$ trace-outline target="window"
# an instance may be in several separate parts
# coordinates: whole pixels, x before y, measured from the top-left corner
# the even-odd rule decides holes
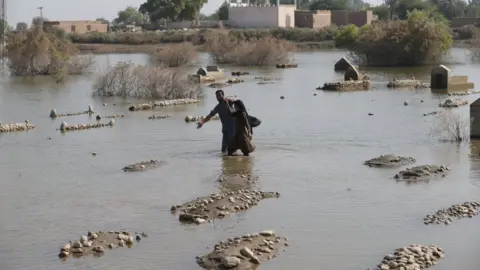
[[[91,31],[91,25],[87,25],[87,31]]]
[[[71,32],[74,33],[76,32],[76,27],[77,26],[73,25],[71,27]]]

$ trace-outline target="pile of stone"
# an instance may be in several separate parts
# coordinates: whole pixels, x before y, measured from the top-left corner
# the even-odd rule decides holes
[[[370,89],[370,81],[366,80],[362,81],[344,81],[328,82],[324,83],[324,85],[325,86],[316,88],[317,90],[332,91],[349,91],[362,90],[366,90]]]
[[[270,84],[274,84],[274,82],[270,81],[261,81],[259,82],[256,83],[260,85]]]
[[[229,84],[234,84],[243,83],[244,81],[245,80],[241,80],[237,78],[232,78],[234,79],[230,79],[226,82]]]
[[[448,93],[448,96],[464,96],[476,94],[480,94],[480,90],[471,90],[473,91],[458,92]]]
[[[177,99],[171,100],[157,101],[141,104],[136,105],[129,107],[130,112],[131,111],[148,110],[158,107],[176,106],[189,104],[198,103],[201,101],[197,99],[184,98],[186,99]]]
[[[213,88],[221,88],[231,86],[231,84],[221,83],[211,83],[213,84],[209,84],[208,87]]]
[[[93,107],[90,105],[89,105],[87,110],[82,112],[68,113],[66,113],[58,114],[55,109],[51,109],[50,114],[50,118],[64,117],[69,116],[75,116],[87,114],[90,115],[94,113]]]
[[[255,77],[256,80],[267,81],[281,80],[281,78],[267,77]]]
[[[196,257],[197,264],[206,269],[251,269],[265,261],[277,257],[279,252],[288,245],[287,240],[285,237],[276,236],[274,231],[267,230],[259,233],[249,234],[224,241],[222,241],[215,245],[214,250],[208,254],[200,257]]]
[[[210,196],[200,197],[195,200],[185,203],[182,205],[175,205],[171,207],[172,214],[174,214],[178,211],[183,211],[179,216],[180,222],[201,224],[211,220],[228,216],[232,213],[248,210],[250,208],[258,204],[261,200],[269,198],[277,198],[281,195],[277,192],[272,192],[256,191],[244,189],[240,189],[240,190],[228,192],[211,194]]]
[[[423,116],[429,116],[436,115],[439,113],[435,111],[432,112],[423,114]]]
[[[107,248],[111,249],[119,247],[131,247],[135,239],[139,241],[143,238],[148,236],[144,233],[140,233],[142,234],[135,233],[135,238],[129,233],[130,232],[101,232],[103,231],[93,232],[89,231],[87,235],[81,236],[79,240],[73,242],[71,241],[60,249],[59,257],[65,259],[71,255],[75,257],[79,257],[84,256],[90,254],[99,255],[103,255]]]
[[[419,89],[430,88],[430,84],[429,83],[413,79],[409,79],[401,80],[395,79],[392,81],[388,82],[387,87],[390,88],[415,88]]]
[[[372,167],[395,167],[415,163],[416,161],[414,158],[410,157],[406,157],[391,155],[381,155],[381,156],[365,161],[364,164],[365,165]]]
[[[384,257],[382,261],[374,270],[398,270],[396,269],[409,270],[426,269],[436,264],[444,255],[443,249],[434,245],[421,245],[416,244],[396,249],[393,254],[389,254]]]
[[[8,124],[4,124],[0,123],[0,133],[13,132],[23,131],[27,131],[35,128],[36,127],[32,124],[30,124],[28,120],[24,120],[26,121],[23,123]]]
[[[186,116],[185,118],[185,122],[197,122],[205,119],[205,116]],[[216,115],[214,116],[209,120],[218,120],[220,119],[218,115]]]
[[[468,105],[468,101],[458,99],[454,100],[450,99],[448,99],[438,105],[441,107],[448,108],[455,108],[463,106]]]
[[[276,68],[296,68],[299,66],[296,64],[278,64],[277,63]]]
[[[111,119],[118,118],[122,118],[125,116],[122,114],[119,114],[115,115],[111,115],[103,116],[103,117],[99,115],[96,116],[96,120],[98,120],[98,121],[102,119],[102,118]]]
[[[397,174],[396,174],[394,178],[400,180],[414,181],[423,180],[428,178],[434,175],[439,175],[440,173],[443,177],[447,173],[449,169],[445,166],[441,165],[442,166],[427,164],[429,165],[423,165],[405,169],[405,170],[401,171]]]
[[[66,122],[62,122],[59,129],[57,130],[64,131],[76,131],[92,129],[96,128],[111,127],[115,125],[115,123],[114,119],[112,119],[108,122],[110,123],[102,123],[86,124],[82,124],[68,125],[68,123]]]
[[[144,171],[146,170],[155,168],[163,164],[158,160],[151,160],[149,161],[144,161],[130,165],[124,167],[123,169],[125,172],[129,172]]]
[[[249,75],[249,72],[245,72],[238,71],[234,72],[231,72],[231,75],[234,76],[240,76]]]
[[[151,120],[160,119],[165,119],[170,117],[170,115],[161,115],[155,116],[157,115],[153,115],[147,118]]]
[[[443,223],[448,226],[453,220],[454,218],[457,219],[468,217],[471,218],[479,213],[480,202],[465,202],[462,204],[452,205],[451,207],[444,209],[438,210],[435,214],[427,215],[424,219],[424,224],[428,225],[429,224],[438,224]]]

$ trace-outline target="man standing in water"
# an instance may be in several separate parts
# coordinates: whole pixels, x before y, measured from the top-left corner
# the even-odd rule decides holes
[[[222,90],[217,90],[215,93],[218,103],[205,118],[197,123],[197,127],[198,129],[202,127],[204,123],[208,122],[210,119],[218,113],[220,120],[222,124],[222,132],[223,134],[221,152],[226,153],[229,144],[234,134],[235,124],[235,118],[232,117],[231,112],[231,105],[234,100],[230,98],[225,98],[224,91]]]

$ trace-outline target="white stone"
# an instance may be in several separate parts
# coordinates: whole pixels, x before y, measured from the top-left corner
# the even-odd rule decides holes
[[[68,125],[67,122],[63,121],[60,126],[60,130],[63,131],[65,131]]]

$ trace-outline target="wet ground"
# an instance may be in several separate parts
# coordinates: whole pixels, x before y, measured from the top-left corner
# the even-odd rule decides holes
[[[40,77],[33,81],[17,78],[3,78],[0,93],[0,122],[7,123],[29,121],[37,127],[32,131],[0,134],[0,269],[140,269],[199,269],[194,257],[210,252],[215,244],[225,239],[269,229],[289,239],[289,248],[277,258],[263,263],[260,269],[317,269],[344,270],[373,268],[384,255],[399,247],[415,244],[435,244],[444,248],[446,256],[433,268],[438,270],[461,269],[476,270],[480,260],[477,255],[480,249],[476,235],[480,221],[477,217],[459,220],[449,226],[424,226],[425,215],[464,201],[477,201],[480,196],[480,150],[471,150],[470,144],[457,145],[437,142],[429,137],[434,116],[423,117],[424,113],[439,110],[438,104],[446,98],[424,90],[387,89],[385,84],[395,76],[423,78],[428,75],[428,69],[399,70],[395,69],[367,70],[375,89],[367,92],[342,93],[315,91],[316,87],[329,80],[338,80],[343,75],[334,73],[333,64],[343,56],[343,52],[299,53],[297,69],[248,70],[251,75],[241,77],[246,82],[225,88],[226,95],[236,95],[243,99],[251,115],[263,120],[254,135],[257,148],[251,157],[235,157],[223,158],[219,155],[221,135],[219,121],[212,121],[199,130],[184,121],[186,115],[205,115],[215,104],[214,89],[206,88],[206,97],[200,104],[160,109],[154,114],[171,114],[170,118],[153,121],[148,119],[152,112],[129,112],[125,101],[91,98],[92,77],[71,78],[66,85],[58,85]],[[171,205],[226,189],[217,179],[223,174],[251,173],[259,177],[255,188],[281,193],[281,198],[262,201],[259,205],[243,213],[200,226],[180,224],[170,210]],[[100,258],[89,257],[61,262],[57,257],[60,246],[89,229],[94,230],[142,231],[149,235],[148,241],[129,249],[112,250]],[[446,177],[416,184],[397,182],[392,178],[401,168],[373,168],[363,165],[364,161],[382,154],[391,154],[414,157],[418,164],[443,164],[451,169]],[[89,103],[102,115],[125,114],[114,127],[62,134],[57,130],[64,119],[50,120],[49,113],[53,107],[59,112],[84,111]],[[137,173],[126,173],[121,170],[124,165],[152,159],[166,162],[160,168]],[[104,55],[97,58],[99,69],[120,60],[147,62],[143,55]],[[480,65],[450,65],[454,74],[466,75],[479,86],[478,72]],[[93,123],[96,115],[67,117],[69,124]],[[271,76],[284,78],[272,84],[257,85],[254,76]],[[468,105],[452,110],[468,117]],[[464,51],[457,50],[453,53],[460,62],[465,60]],[[479,95],[462,97],[473,102]]]

